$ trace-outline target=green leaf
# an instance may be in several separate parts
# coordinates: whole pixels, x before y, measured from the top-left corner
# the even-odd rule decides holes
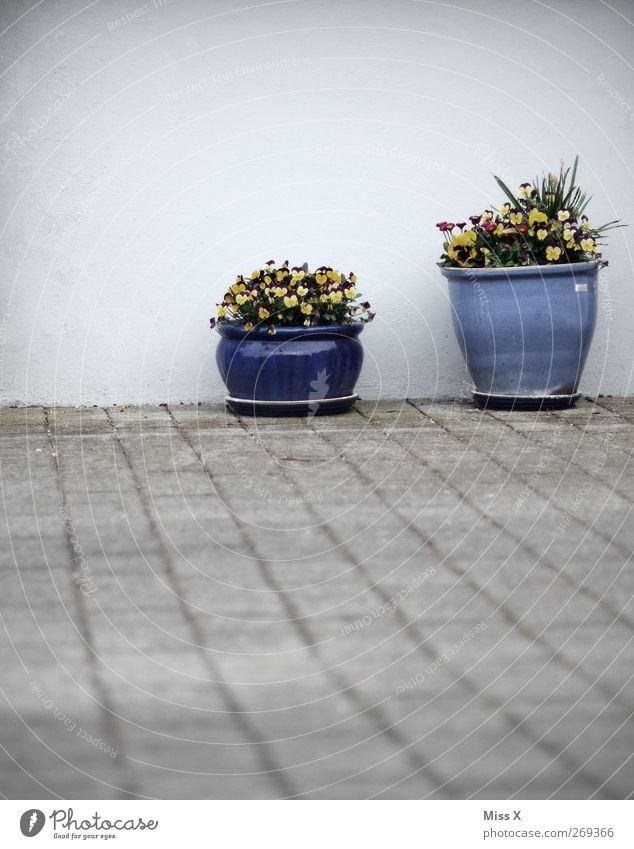
[[[519,207],[520,203],[517,197],[515,197],[511,191],[501,179],[495,175],[493,175],[496,181],[509,200],[512,202],[514,207]]]

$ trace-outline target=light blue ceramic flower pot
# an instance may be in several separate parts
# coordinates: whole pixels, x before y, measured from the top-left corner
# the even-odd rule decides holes
[[[578,386],[590,347],[596,323],[598,263],[593,262],[496,269],[472,269],[442,268],[442,273],[448,280],[455,332],[474,384],[474,400],[482,406],[504,408],[564,407],[573,405],[579,397]]]

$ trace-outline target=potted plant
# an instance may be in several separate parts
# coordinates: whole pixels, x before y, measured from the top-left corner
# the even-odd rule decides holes
[[[248,277],[239,274],[225,295],[210,323],[221,335],[216,357],[219,370],[227,389],[226,402],[237,413],[269,415],[310,415],[342,412],[350,408],[357,397],[354,390],[363,363],[363,351],[358,338],[366,322],[374,317],[368,302],[360,302],[355,274],[344,275],[330,266],[322,266],[311,272],[306,264],[289,268],[288,260],[279,266],[272,260]]]
[[[517,196],[499,178],[495,178],[507,201],[500,206],[470,217],[471,224],[442,222],[436,225],[444,235],[444,250],[439,264],[448,284],[455,332],[474,384],[474,399],[480,406],[502,408],[571,407],[580,396],[577,389],[593,336],[597,313],[597,270],[606,264],[598,247],[604,232],[620,224],[616,220],[595,229],[585,213],[589,198],[576,185],[578,156],[573,166],[520,185]]]

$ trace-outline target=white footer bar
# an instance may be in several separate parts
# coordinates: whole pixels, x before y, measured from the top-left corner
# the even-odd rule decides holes
[[[634,825],[632,801],[504,801],[292,801],[190,801],[26,800],[0,802],[0,845],[8,847],[26,846],[109,845],[116,847],[231,847],[236,849],[273,846],[277,849],[326,849],[330,847],[359,847],[377,849],[402,845],[418,847],[469,849],[476,846],[507,847],[608,847],[612,849],[630,849],[634,844]],[[33,836],[34,844],[24,843],[24,838]]]

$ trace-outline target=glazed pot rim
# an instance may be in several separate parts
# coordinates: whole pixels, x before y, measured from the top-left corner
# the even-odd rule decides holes
[[[217,329],[221,336],[228,338],[236,338],[243,339],[247,337],[252,339],[272,341],[279,339],[290,339],[299,337],[306,338],[326,335],[331,336],[340,336],[349,337],[358,335],[364,327],[365,322],[355,322],[347,324],[327,324],[308,327],[301,325],[292,325],[276,326],[276,334],[269,334],[268,325],[246,330],[243,324],[216,324]]]
[[[472,276],[497,277],[507,278],[511,275],[516,276],[533,276],[537,274],[542,277],[554,276],[569,273],[584,271],[594,272],[599,268],[596,260],[582,262],[563,264],[556,264],[485,268],[478,267],[462,268],[440,266],[441,273],[448,279],[454,275],[458,278],[467,278]]]

